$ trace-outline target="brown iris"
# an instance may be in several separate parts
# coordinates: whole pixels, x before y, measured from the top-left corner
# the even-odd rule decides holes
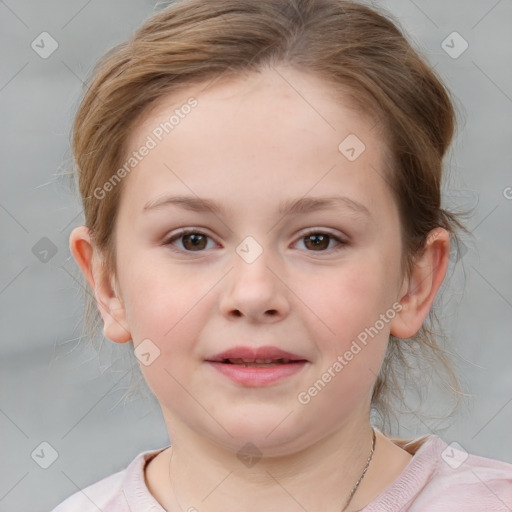
[[[183,246],[188,250],[201,250],[205,248],[207,244],[207,236],[200,234],[187,234],[182,236],[183,242]]]
[[[304,237],[305,246],[309,249],[317,250],[318,249],[327,249],[329,245],[330,237],[329,235],[321,234],[311,234],[313,235],[308,235]],[[310,242],[308,245],[308,239]]]

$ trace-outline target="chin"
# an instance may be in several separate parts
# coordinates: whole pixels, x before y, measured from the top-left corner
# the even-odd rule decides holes
[[[300,408],[287,410],[276,408],[272,411],[263,411],[261,406],[248,408],[244,411],[236,410],[229,415],[220,415],[216,418],[226,430],[216,424],[215,431],[203,432],[202,434],[224,448],[241,455],[244,450],[253,451],[260,456],[274,457],[290,455],[305,448],[323,436],[321,432],[317,432],[318,421],[308,426],[301,423],[299,418]]]

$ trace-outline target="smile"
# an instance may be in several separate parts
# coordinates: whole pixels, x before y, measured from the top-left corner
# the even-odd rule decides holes
[[[233,358],[231,359],[226,359],[221,362],[224,364],[232,364],[240,366],[251,367],[264,367],[280,365],[285,364],[289,364],[292,360],[283,358],[281,359],[251,359]]]

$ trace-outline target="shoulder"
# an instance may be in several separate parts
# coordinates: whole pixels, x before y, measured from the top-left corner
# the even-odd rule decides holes
[[[483,510],[490,511],[507,510],[512,504],[512,464],[497,460],[467,453],[461,446],[456,443],[448,444],[436,436],[432,441],[432,449],[431,454],[436,470],[426,488],[422,501],[438,504],[441,511],[441,505],[451,504],[452,510],[477,511]]]
[[[159,512],[163,510],[149,492],[146,486],[144,476],[144,467],[148,461],[163,450],[159,449],[140,453],[132,461],[127,468],[104,478],[74,493],[50,512],[99,512],[134,512],[139,510]]]
[[[501,461],[470,454],[456,443],[448,444],[437,436],[431,435],[421,439],[419,443],[415,441],[403,444],[405,449],[410,449],[414,456],[401,475],[374,501],[364,508],[364,512],[382,512],[399,510],[413,512],[443,512],[447,510],[454,512],[479,512],[483,510],[487,512],[509,510],[512,503],[512,465]]]
[[[67,512],[76,511],[85,512],[102,510],[107,511],[118,511],[127,510],[126,506],[126,499],[123,504],[122,483],[127,470],[123,470],[107,477],[77,492],[69,497],[54,509],[52,512]]]

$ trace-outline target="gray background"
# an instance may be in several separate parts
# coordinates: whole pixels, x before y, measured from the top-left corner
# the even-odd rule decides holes
[[[0,511],[46,511],[77,490],[123,468],[141,451],[163,447],[169,442],[157,402],[146,390],[124,403],[125,391],[140,378],[129,371],[131,356],[127,348],[105,341],[99,356],[82,338],[82,292],[68,247],[69,233],[82,219],[79,203],[68,179],[62,176],[70,165],[69,132],[88,70],[107,49],[127,38],[154,9],[154,0],[69,1],[0,0],[1,37],[3,50],[0,80],[2,183],[0,190],[0,216],[2,228],[0,294],[2,338],[0,416],[1,443]],[[448,205],[475,209],[467,224],[474,237],[464,241],[461,261],[452,269],[444,290],[442,310],[445,329],[457,354],[456,363],[468,397],[458,413],[448,421],[405,414],[396,433],[407,438],[433,431],[449,443],[456,441],[468,452],[512,462],[512,438],[509,433],[512,416],[512,382],[510,375],[512,314],[512,204],[511,141],[512,85],[512,2],[508,0],[453,1],[391,0],[377,3],[389,9],[451,88],[461,115],[458,134],[448,162],[450,170],[445,194]],[[445,53],[440,43],[455,30],[470,44],[467,50],[456,59]],[[30,46],[44,30],[58,42],[58,49],[44,60]],[[45,441],[57,451],[58,459],[46,470],[30,455]],[[437,409],[439,394],[432,391],[423,402],[426,411]],[[460,41],[453,42],[454,51],[461,48]]]

